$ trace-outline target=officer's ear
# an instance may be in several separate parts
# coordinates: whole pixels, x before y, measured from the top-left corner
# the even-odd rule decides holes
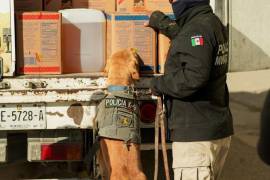
[[[106,64],[104,70],[105,75],[107,76],[109,72],[111,64],[111,59],[107,59]]]

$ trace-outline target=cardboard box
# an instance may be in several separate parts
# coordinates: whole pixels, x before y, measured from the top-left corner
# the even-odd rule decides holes
[[[117,0],[117,12],[127,13],[134,12],[142,12],[146,11],[147,7],[146,9],[146,0]]]
[[[146,8],[148,11],[152,11],[159,10],[165,13],[171,13],[173,12],[172,7],[168,0],[146,0]]]
[[[17,12],[20,11],[24,12],[29,11],[42,11],[43,9],[43,0],[14,0],[15,11]]]
[[[0,76],[12,76],[14,75],[15,67],[15,49],[14,22],[14,10],[13,1],[9,1],[5,0],[6,1],[1,1],[0,14]]]
[[[126,13],[135,12],[152,11],[159,10],[165,13],[170,13],[172,12],[172,8],[171,5],[168,0],[117,0],[117,12],[124,12]]]
[[[43,0],[44,6],[44,10],[47,11],[59,11],[59,10],[72,8],[72,0]]]
[[[17,36],[18,64],[17,69],[19,74],[61,74],[62,70],[61,59],[61,14],[54,12],[27,12],[23,13],[17,13]]]
[[[158,35],[158,72],[164,74],[164,67],[167,59],[167,55],[170,47],[170,39],[164,35],[160,33]],[[175,20],[175,18],[174,14],[169,13],[165,15],[169,16],[171,19]]]
[[[164,68],[167,58],[168,51],[170,46],[170,39],[164,35],[163,34],[159,34],[158,37],[158,67],[159,73],[165,74],[164,73]]]
[[[96,9],[108,12],[115,12],[116,10],[116,0],[73,0],[73,8],[85,8]]]
[[[156,33],[150,28],[144,27],[144,23],[150,18],[144,14],[129,14],[113,13],[111,14],[107,14],[107,57],[110,57],[113,53],[123,49],[132,47],[137,49],[139,55],[144,64],[141,68],[142,73],[156,73],[157,63],[156,56],[157,50]]]

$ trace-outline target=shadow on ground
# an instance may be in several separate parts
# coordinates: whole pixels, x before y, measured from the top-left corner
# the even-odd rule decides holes
[[[258,156],[255,148],[248,145],[237,138],[233,138],[232,141],[232,145],[223,171],[221,180],[269,180],[270,178],[270,168],[261,161]]]
[[[234,118],[235,135],[232,140],[231,148],[223,171],[221,180],[270,180],[270,167],[264,164],[260,159],[257,153],[257,145],[260,129],[260,116],[263,105],[267,92],[257,93],[231,93],[231,107]]]

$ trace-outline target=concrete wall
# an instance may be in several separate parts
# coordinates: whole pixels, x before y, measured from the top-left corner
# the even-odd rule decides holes
[[[0,11],[0,53],[6,50],[5,43],[4,45],[3,38],[3,28],[10,28],[10,13],[8,12],[9,8],[9,4],[8,1],[3,1],[5,2],[1,2]]]
[[[269,35],[270,29],[270,0],[261,0],[258,4],[258,1],[230,0],[210,0],[210,3],[216,13],[222,21],[228,28],[230,35],[230,72],[243,71],[247,71],[265,69],[270,69],[270,39]]]
[[[211,8],[215,7],[215,0],[210,0],[210,5],[213,7]]]
[[[6,47],[4,46],[7,44],[4,44],[3,37],[3,28],[9,28],[10,26],[10,17],[9,13],[1,13],[0,11],[0,42],[1,40],[0,45],[0,49],[4,50],[5,50]],[[1,50],[0,51],[1,53]]]
[[[224,24],[224,25],[228,25],[228,11],[229,13],[228,8],[228,0],[210,0],[210,4],[212,7],[215,13],[221,20]]]
[[[229,6],[230,14],[230,41],[230,52],[231,57],[230,68],[231,71],[245,71],[263,69],[270,68],[270,38],[269,34],[270,30],[270,0],[251,1],[253,0],[246,1],[240,0],[230,0],[230,8]]]

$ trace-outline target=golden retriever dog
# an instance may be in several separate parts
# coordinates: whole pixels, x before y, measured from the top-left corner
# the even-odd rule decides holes
[[[101,174],[103,179],[118,180],[146,180],[146,176],[144,174],[142,170],[142,166],[140,156],[140,144],[131,143],[125,144],[124,141],[111,138],[100,137],[100,151],[98,156],[98,160],[100,167]],[[112,57],[108,60],[105,68],[105,72],[108,76],[107,82],[108,86],[112,85],[121,86],[130,86],[135,82],[133,81],[139,80],[139,61],[135,49],[129,48],[118,52],[112,55]]]

